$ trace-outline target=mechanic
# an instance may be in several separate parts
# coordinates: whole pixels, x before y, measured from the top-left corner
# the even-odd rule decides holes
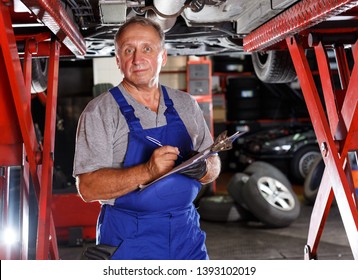
[[[208,259],[205,243],[205,233],[200,229],[199,216],[193,203],[202,185],[212,182],[219,175],[221,166],[219,156],[215,154],[184,171],[172,174],[143,189],[138,188],[149,183],[165,174],[183,161],[193,155],[193,151],[199,152],[211,145],[213,140],[198,103],[187,93],[164,86],[159,84],[159,74],[167,59],[167,53],[164,47],[164,34],[160,26],[152,20],[138,16],[130,19],[120,27],[115,36],[116,62],[124,78],[120,84],[90,101],[80,116],[77,131],[73,174],[76,178],[77,190],[85,202],[100,201],[102,205],[97,224],[97,246],[114,248],[110,254],[110,259]]]

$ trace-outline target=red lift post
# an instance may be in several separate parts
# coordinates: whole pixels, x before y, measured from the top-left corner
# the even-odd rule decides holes
[[[9,171],[11,166],[20,166],[22,172],[20,190],[20,230],[16,246],[7,245],[5,240],[1,240],[0,249],[0,259],[28,259],[29,219],[29,189],[33,186],[38,202],[38,223],[37,230],[36,259],[59,259],[55,228],[51,211],[52,181],[54,157],[55,124],[56,114],[59,59],[60,55],[85,55],[85,45],[84,40],[67,15],[60,1],[52,1],[48,0],[30,1],[24,0],[23,2],[30,11],[17,14],[17,19],[24,20],[41,20],[42,24],[54,33],[20,34],[15,34],[12,27],[14,11],[13,1],[1,1],[0,6],[0,70],[2,74],[0,81],[0,190],[2,203],[0,229],[3,233],[8,226],[9,208]],[[37,140],[31,112],[31,79],[32,59],[36,56],[49,57],[44,137],[43,144]],[[18,42],[25,42],[25,47],[23,53],[19,52]],[[20,58],[24,59],[22,68]]]
[[[325,169],[311,217],[308,239],[305,249],[305,259],[316,259],[318,246],[333,199],[335,196],[354,258],[358,260],[358,219],[357,196],[355,192],[348,152],[356,152],[358,148],[357,135],[358,117],[357,112],[358,90],[358,67],[355,63],[350,73],[344,47],[351,44],[354,60],[358,60],[357,42],[356,11],[357,1],[340,0],[334,1],[301,1],[250,34],[244,40],[244,48],[248,51],[256,51],[271,48],[275,44],[281,47],[285,43],[290,53],[302,90],[320,148],[325,165]],[[306,47],[314,48],[323,92],[323,100],[321,101],[305,52]],[[335,50],[341,87],[338,89],[334,88],[332,73],[329,65],[327,53],[328,48]],[[350,16],[349,20],[338,27],[333,23],[330,28],[316,28],[318,23],[337,15],[343,15]]]

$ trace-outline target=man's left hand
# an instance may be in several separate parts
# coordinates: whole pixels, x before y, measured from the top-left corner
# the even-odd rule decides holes
[[[207,172],[207,167],[206,160],[202,160],[178,172],[180,174],[185,175],[194,179],[199,180],[205,176]]]

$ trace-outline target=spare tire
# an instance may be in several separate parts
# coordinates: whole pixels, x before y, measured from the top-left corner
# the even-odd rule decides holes
[[[233,176],[230,180],[227,187],[227,190],[230,196],[234,199],[235,203],[236,206],[241,218],[241,220],[246,221],[256,221],[257,219],[249,210],[242,197],[242,191],[243,187],[248,180],[250,176],[244,173],[237,173],[233,175]]]
[[[257,172],[265,172],[269,174],[274,178],[275,178],[280,181],[285,185],[287,186],[291,185],[291,184],[286,175],[279,169],[273,165],[269,163],[262,161],[255,161],[247,167],[245,168],[244,173],[251,175]]]
[[[281,181],[278,179],[271,176],[269,172],[260,171],[262,172],[257,172],[252,175],[244,186],[242,191],[243,197],[248,208],[253,214],[256,217],[267,226],[276,228],[285,227],[289,225],[296,220],[300,213],[300,203],[297,196],[294,192],[291,185]]]
[[[225,195],[220,195],[222,196],[216,195],[218,196],[204,197],[199,202],[198,212],[202,220],[217,222],[234,222],[239,220],[240,216],[236,207],[233,199],[229,196]]]
[[[305,200],[308,204],[312,205],[316,202],[315,201],[325,168],[325,164],[323,160],[322,156],[320,156],[313,162],[310,170],[305,179],[304,184],[303,196]]]

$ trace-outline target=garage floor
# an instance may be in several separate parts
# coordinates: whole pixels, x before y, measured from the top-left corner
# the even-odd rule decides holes
[[[313,206],[305,204],[300,193],[303,186],[293,186],[300,199],[301,203],[301,213],[298,219],[289,226],[285,228],[273,229],[264,228],[262,224],[253,222],[247,223],[242,221],[222,223],[216,222],[201,221],[202,227],[207,234],[207,246],[210,258],[215,260],[304,260],[304,248],[306,244],[310,218]],[[338,208],[335,204],[331,209],[318,248],[318,259],[325,260],[354,260],[353,256],[344,228]],[[73,260],[80,259],[82,253],[86,246],[93,245],[93,243],[86,243],[80,247],[70,247],[62,245],[59,248],[60,258],[64,260]],[[231,174],[224,174],[217,180],[217,194],[225,194],[225,185]]]

